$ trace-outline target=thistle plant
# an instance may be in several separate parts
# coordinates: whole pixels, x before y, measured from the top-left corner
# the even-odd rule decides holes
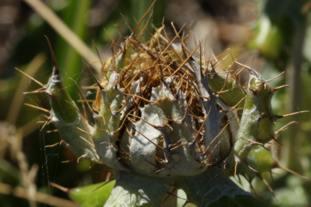
[[[278,163],[272,156],[271,147],[276,135],[273,128],[274,122],[278,117],[273,114],[271,108],[271,97],[276,90],[269,86],[255,70],[235,61],[230,64],[221,64],[222,60],[206,60],[201,49],[190,50],[186,45],[183,37],[177,32],[173,38],[167,37],[164,27],[160,27],[148,41],[141,42],[134,33],[126,38],[116,53],[102,65],[102,74],[98,74],[100,78],[96,82],[96,98],[86,105],[90,116],[81,113],[77,105],[66,92],[56,65],[50,78],[44,89],[50,104],[50,120],[56,127],[61,137],[79,159],[84,158],[109,166],[115,174],[116,184],[108,200],[103,206],[163,206],[168,196],[177,189],[184,189],[189,201],[199,206],[208,206],[222,199],[234,199],[241,198],[252,199],[251,194],[243,190],[230,180],[229,176],[242,175],[250,180],[256,177],[264,179]]]

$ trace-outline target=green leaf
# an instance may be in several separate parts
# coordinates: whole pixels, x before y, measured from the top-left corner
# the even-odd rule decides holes
[[[143,207],[152,206],[161,206],[161,204],[167,196],[167,192],[169,192],[169,186],[164,180],[157,178],[148,177],[141,175],[129,174],[121,171],[116,184],[109,198],[103,207],[114,207],[123,206],[130,207],[145,206]]]
[[[75,154],[80,158],[89,158],[94,161],[99,161],[99,157],[96,151],[90,132],[91,128],[87,121],[84,117],[80,115],[78,107],[65,90],[59,76],[58,70],[54,68],[53,72],[46,86],[47,86],[46,92],[48,95],[49,102],[51,107],[51,119],[53,123],[57,128],[60,135],[61,135],[62,139],[66,141],[68,145]]]
[[[70,189],[69,195],[71,199],[75,201],[82,207],[102,207],[108,198],[115,184],[115,181],[111,181],[109,182],[103,182],[86,186],[82,187],[75,188],[71,190]]]
[[[231,206],[232,202],[228,205],[227,204],[228,199],[232,201],[238,198],[242,198],[246,200],[253,201],[255,204],[255,199],[246,192],[241,189],[235,184],[227,177],[223,174],[222,169],[215,167],[210,169],[204,173],[197,176],[182,178],[179,182],[186,193],[189,201],[195,203],[198,207],[218,206]]]

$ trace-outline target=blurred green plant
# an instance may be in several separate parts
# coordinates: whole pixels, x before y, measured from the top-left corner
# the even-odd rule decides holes
[[[64,79],[64,83],[69,94],[76,100],[78,99],[78,90],[77,86],[81,79],[82,61],[78,54],[76,50],[66,43],[64,39],[59,39],[56,49],[57,53],[57,60],[60,68],[62,68],[61,72]],[[89,13],[91,4],[91,0],[87,0],[79,1],[71,0],[67,2],[67,6],[62,11],[62,18],[72,31],[82,40],[86,39],[88,25],[87,22],[89,18]]]

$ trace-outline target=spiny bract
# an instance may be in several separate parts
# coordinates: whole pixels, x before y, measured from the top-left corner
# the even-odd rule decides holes
[[[80,113],[78,108],[65,91],[62,85],[56,67],[47,85],[51,109],[52,121],[56,126],[61,136],[79,157],[86,157],[105,164],[117,171],[124,171],[156,177],[169,177],[192,176],[197,175],[215,166],[228,172],[245,173],[252,175],[259,175],[264,172],[269,172],[275,164],[269,149],[269,145],[274,136],[273,127],[274,116],[271,111],[270,101],[274,90],[269,87],[256,71],[234,61],[230,65],[222,64],[222,60],[206,61],[200,51],[190,51],[186,46],[182,37],[178,34],[172,39],[168,38],[162,26],[155,33],[149,41],[143,43],[137,40],[134,34],[128,37],[120,47],[119,51],[104,63],[102,78],[97,84],[98,88],[96,98],[92,104],[92,115],[91,120]]]

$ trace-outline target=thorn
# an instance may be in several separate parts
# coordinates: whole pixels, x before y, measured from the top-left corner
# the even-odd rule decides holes
[[[218,145],[221,140],[222,137],[221,136],[225,131],[229,125],[229,123],[226,123],[220,130],[217,135],[213,137],[211,142],[210,142],[206,148],[204,154],[202,155],[207,155],[210,151],[210,146],[216,146],[217,143]],[[222,158],[218,161],[216,161],[216,164],[213,164],[214,166],[220,163],[226,159],[229,155],[225,155],[227,156],[224,156],[224,158]],[[214,147],[213,151],[215,149]],[[230,150],[229,153],[231,152]]]
[[[264,145],[265,144],[252,139],[246,139],[248,138],[244,139],[247,141],[252,145],[258,145],[263,147],[266,148]]]
[[[203,51],[201,42],[199,42],[199,59],[200,71],[203,71]]]
[[[303,175],[291,169],[290,169],[285,166],[281,165],[281,163],[277,162],[278,167],[287,172],[291,174],[299,177],[305,180],[310,181],[311,179],[311,178]]]
[[[105,178],[105,181],[108,182],[111,180],[112,180],[112,173],[109,171],[108,171]]]
[[[266,82],[270,82],[276,79],[277,79],[285,74],[285,71],[284,71],[280,73],[274,77],[270,79],[264,81]]]
[[[56,147],[61,145],[61,143],[59,142],[56,143],[48,145],[45,145],[44,148],[47,149]]]
[[[249,66],[237,61],[234,61],[234,63],[236,63],[238,65],[243,67],[249,71],[249,72],[257,77],[258,77],[258,74],[253,68],[249,67]],[[244,70],[240,71],[239,73],[243,71]]]
[[[240,99],[234,106],[230,107],[231,111],[238,109],[238,106],[245,100],[247,96],[246,95]]]
[[[272,194],[275,198],[275,193],[273,189],[266,179],[265,179],[261,176],[259,174],[259,176],[262,180],[265,185]]]
[[[61,161],[62,164],[66,164],[71,163],[71,160],[65,160]]]
[[[43,93],[49,94],[46,90],[46,88],[38,88],[40,89],[35,89],[37,90],[23,92],[23,95],[40,94],[44,94]]]
[[[133,29],[130,23],[129,24],[129,20],[128,16],[125,16],[125,15],[121,13],[120,15],[122,19],[122,21],[125,25],[130,32],[130,34],[133,34],[134,32],[134,27]]]
[[[217,62],[219,62],[219,61],[216,55],[212,50],[211,53],[211,58],[212,60],[210,62],[211,68],[212,66],[213,71],[215,71],[215,64],[216,66]]]
[[[14,69],[16,70],[28,78],[36,83],[43,88],[45,88],[45,85],[39,81],[28,74],[17,68]]]
[[[197,50],[199,45],[197,46],[196,46],[194,50],[190,52],[190,53],[183,61],[178,67],[169,77],[173,77],[177,72],[183,68],[185,64],[187,64],[192,57],[193,55]]]
[[[52,71],[52,77],[55,77],[56,80],[60,80],[60,76],[58,75],[60,74],[58,69],[56,68],[58,67],[53,66]]]
[[[259,171],[254,168],[251,166],[246,162],[245,163],[247,168],[256,174],[260,175],[259,174]]]
[[[103,90],[104,88],[101,84],[99,80],[98,80],[93,72],[90,67],[86,67],[86,69],[87,69],[89,73],[95,81],[97,86],[101,89],[99,90]]]
[[[178,30],[178,35],[175,35],[168,43],[167,41],[167,46],[160,52],[160,56],[165,52],[166,52],[168,48],[172,46],[174,41],[179,37],[179,33],[180,35],[182,31],[183,30],[185,25],[182,25],[179,31]]]
[[[272,89],[272,91],[273,93],[284,88],[287,88],[289,86],[287,84],[283,84],[285,85],[278,86]]]
[[[248,178],[249,179],[245,179],[248,181],[251,192],[255,195],[254,196],[259,198],[260,195],[258,193],[255,188],[253,182],[252,184],[252,179]]]
[[[41,111],[46,113],[50,113],[50,111],[42,107],[38,106],[28,103],[24,103],[24,105],[30,107]]]
[[[101,55],[98,48],[96,47],[95,47],[97,55],[102,67],[104,67],[104,62],[102,60]]]
[[[230,92],[232,89],[224,89],[226,90],[222,90],[215,92],[215,95],[218,97],[223,94]]]
[[[76,129],[86,134],[87,135],[91,135],[90,132],[87,131],[79,127],[76,127]]]
[[[51,119],[52,121],[51,117],[48,117],[48,118],[43,124],[39,131],[41,131],[39,132],[43,131],[44,128],[51,123]]]
[[[55,51],[48,36],[46,35],[44,35],[45,38],[47,42],[51,58],[53,66],[54,66],[53,69],[53,74],[58,75],[59,73],[59,69],[56,59]]]
[[[286,114],[280,116],[283,118],[287,117],[301,114],[305,113],[309,113],[311,111],[305,110],[301,110],[303,111],[299,111]]]
[[[157,0],[152,0],[152,1],[149,6],[146,10],[142,17],[140,18],[136,24],[136,25],[134,29],[134,33],[138,32],[137,31],[140,27],[147,15],[152,13],[152,9],[153,9],[155,4]],[[150,22],[145,23],[147,24]],[[142,32],[141,30],[140,32]]]
[[[80,156],[77,158],[77,163],[80,163],[80,160],[88,157],[88,155],[86,154],[84,154]]]
[[[277,130],[275,132],[276,135],[279,135],[282,131],[286,130],[289,126],[296,124],[298,124],[298,122],[296,121],[292,121],[288,123],[283,126]]]
[[[68,193],[69,192],[69,188],[65,187],[53,182],[50,182],[50,186],[59,190],[63,192]]]

